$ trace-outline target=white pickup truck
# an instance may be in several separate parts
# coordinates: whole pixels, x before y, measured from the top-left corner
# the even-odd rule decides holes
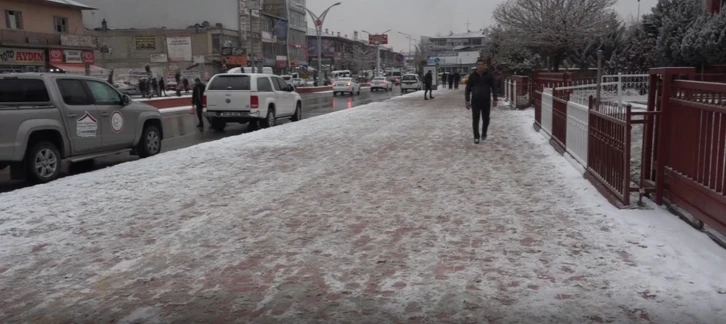
[[[223,131],[228,122],[246,123],[251,122],[259,122],[263,128],[271,127],[275,125],[277,119],[288,118],[294,121],[302,120],[302,100],[299,94],[279,76],[268,74],[228,73],[214,75],[208,83],[205,91],[204,100],[206,108],[204,115],[210,120],[212,128],[217,131]]]

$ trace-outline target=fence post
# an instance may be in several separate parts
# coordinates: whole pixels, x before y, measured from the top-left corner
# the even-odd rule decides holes
[[[513,97],[512,102],[513,108],[517,108],[517,80],[513,81]]]
[[[601,98],[602,74],[602,61],[603,51],[598,49],[597,54],[597,78],[596,95],[596,99],[599,105]]]
[[[619,72],[618,75],[618,82],[617,87],[618,97],[618,101],[619,107],[621,107],[623,103],[622,84],[622,73]]]
[[[630,171],[631,150],[632,142],[631,138],[632,134],[631,130],[632,126],[632,107],[629,103],[626,107],[626,117],[625,115],[626,122],[625,133],[624,176],[624,185],[623,189],[624,197],[624,203],[626,207],[630,205],[630,189],[631,175]]]
[[[509,94],[510,90],[510,80],[508,79],[506,80],[505,81],[505,96],[507,100],[511,102]]]

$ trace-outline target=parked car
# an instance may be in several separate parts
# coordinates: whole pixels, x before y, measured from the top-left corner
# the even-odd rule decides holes
[[[113,86],[96,78],[66,74],[42,73],[0,74],[0,163],[0,169],[10,166],[12,179],[25,179],[37,183],[49,182],[59,177],[63,162],[75,163],[115,154],[130,153],[144,158],[160,153],[163,138],[162,117],[158,109],[140,102],[133,101],[129,96],[121,93]]]
[[[333,95],[335,96],[339,93],[343,94],[344,93],[350,93],[351,96],[355,94],[361,95],[360,94],[361,85],[349,77],[339,77],[335,82],[333,86]]]
[[[406,74],[402,76],[402,79],[400,87],[401,87],[401,92],[405,93],[411,91],[418,91],[422,89],[423,88],[422,83],[417,74]]]
[[[294,80],[294,78],[290,75],[281,75],[280,77],[289,85],[293,86],[294,87],[296,86]]]
[[[128,82],[117,82],[113,85],[117,90],[123,94],[129,95],[130,96],[141,95],[141,92],[137,85],[133,85]]]
[[[270,74],[230,73],[227,74],[218,74],[212,77],[207,85],[204,97],[206,108],[204,115],[210,120],[211,126],[214,130],[223,131],[228,122],[246,123],[251,122],[259,122],[264,129],[275,125],[277,119],[289,118],[293,121],[302,120],[302,101],[300,96],[291,85],[287,84],[280,76]]]
[[[393,82],[388,81],[385,77],[376,77],[372,79],[371,84],[371,91],[379,91],[377,90],[392,91],[393,89]]]
[[[303,79],[299,78],[295,78],[294,77],[293,82],[296,88],[297,87],[304,87],[306,84]]]

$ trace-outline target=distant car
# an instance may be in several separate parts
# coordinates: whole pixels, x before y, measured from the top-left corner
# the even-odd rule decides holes
[[[295,85],[293,77],[290,75],[283,75],[281,76],[280,76],[287,84],[292,86],[294,87],[297,85]]]
[[[418,91],[422,89],[422,83],[417,74],[406,74],[402,76],[401,86],[400,84],[400,86],[403,93],[411,91]]]
[[[468,81],[469,75],[463,75],[465,76],[461,77],[460,84],[466,84]]]
[[[298,78],[294,78],[293,81],[295,87],[302,87],[306,85],[305,81],[302,79]]]
[[[372,79],[371,84],[371,91],[379,91],[377,90],[392,91],[393,89],[393,82],[389,82],[385,77],[376,77]]]
[[[344,93],[349,93],[352,95],[356,94],[360,95],[360,91],[361,87],[356,81],[349,77],[339,77],[335,82],[333,86],[333,95],[335,96],[339,93],[343,94]]]
[[[288,84],[279,76],[270,74],[254,73],[228,73],[214,75],[207,85],[203,101],[206,107],[204,115],[210,119],[211,127],[217,131],[223,131],[228,122],[246,123],[259,121],[263,128],[273,127],[279,118],[290,118],[293,122],[302,119],[302,101],[300,95],[294,91],[294,87]]]
[[[142,94],[138,87],[127,82],[118,82],[114,84],[114,86],[117,90],[123,94],[129,95],[130,96],[138,95]]]

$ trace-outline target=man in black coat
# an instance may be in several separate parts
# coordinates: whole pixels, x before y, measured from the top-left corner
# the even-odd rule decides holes
[[[443,72],[441,77],[442,79],[441,85],[441,89],[444,89],[446,86],[448,80],[448,76],[447,73]]]
[[[200,130],[204,130],[203,113],[203,98],[205,89],[199,78],[196,78],[192,94],[192,105],[196,108],[196,112],[199,122],[197,126]]]
[[[454,75],[454,89],[458,90],[459,85],[461,80],[461,76],[459,72],[457,70]]]
[[[472,124],[473,126],[474,141],[477,145],[481,139],[486,139],[490,120],[491,103],[496,107],[497,103],[497,92],[496,85],[493,74],[487,68],[486,62],[480,58],[476,63],[476,71],[470,74],[466,84],[465,93],[466,108],[472,110],[473,120]],[[483,122],[481,134],[479,131],[479,123],[481,117]]]
[[[425,74],[424,78],[424,82],[425,92],[424,94],[425,100],[428,100],[427,94],[429,95],[431,99],[434,99],[432,92],[433,76],[431,70],[430,70]]]

